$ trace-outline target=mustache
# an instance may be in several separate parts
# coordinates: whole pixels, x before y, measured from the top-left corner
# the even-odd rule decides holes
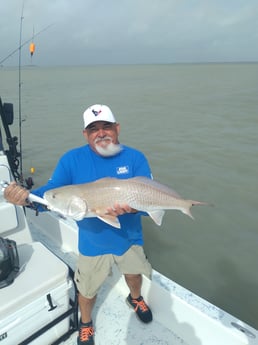
[[[94,141],[95,144],[99,142],[108,140],[112,141],[112,138],[109,136],[105,136],[103,137],[97,137]]]

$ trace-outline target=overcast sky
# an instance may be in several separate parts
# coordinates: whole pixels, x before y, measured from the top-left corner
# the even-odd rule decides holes
[[[35,33],[34,42],[37,47],[31,62],[37,65],[72,65],[122,63],[148,63],[205,62],[258,61],[258,0],[252,0],[79,0],[0,0],[0,62],[19,47],[20,29],[22,22],[22,43],[28,41]],[[21,50],[22,54],[21,58],[22,64],[30,64],[29,42]],[[1,64],[5,65],[18,65],[18,51]]]

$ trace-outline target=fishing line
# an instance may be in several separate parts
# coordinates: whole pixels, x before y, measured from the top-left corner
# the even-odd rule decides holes
[[[1,64],[13,55],[20,49],[25,45],[29,43],[32,39],[36,37],[40,34],[48,29],[53,25],[55,24],[51,24],[47,26],[38,32],[33,36],[31,37],[20,45],[20,46],[13,51],[0,61],[0,65]]]

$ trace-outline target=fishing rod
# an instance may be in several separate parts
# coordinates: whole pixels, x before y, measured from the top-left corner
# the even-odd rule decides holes
[[[19,152],[15,149],[14,153],[13,146],[18,145],[18,139],[15,140],[15,145],[11,145],[12,147],[13,156],[16,153],[14,161],[14,166],[16,174],[16,179],[18,179],[23,186],[24,181],[23,172],[23,167],[22,144],[22,127],[21,94],[21,88],[22,84],[21,73],[21,53],[22,47],[28,43],[37,36],[51,27],[53,24],[47,26],[35,34],[33,26],[33,36],[28,40],[22,43],[22,35],[23,23],[24,15],[23,17],[24,8],[24,4],[25,0],[24,0],[22,5],[20,21],[19,44],[18,48],[17,48],[0,61],[0,65],[18,51],[19,51],[19,72],[18,89],[19,87],[18,96],[18,107],[19,129]],[[33,184],[32,178],[29,178],[25,181],[30,189]],[[18,167],[19,166],[20,171],[18,174]],[[10,134],[8,131],[5,133]],[[19,161],[17,160],[19,156]],[[32,59],[32,53],[31,56]]]
[[[31,193],[30,192],[27,199],[28,203],[32,203],[35,202],[47,207],[48,205],[47,201],[44,199],[38,196]],[[0,181],[0,186],[2,187],[2,191],[4,191],[5,188],[9,186],[9,183],[7,181],[3,180]]]
[[[19,92],[18,101],[19,101],[18,105],[18,109],[19,127],[19,135],[20,159],[20,181],[22,185],[23,183],[23,165],[22,146],[22,139],[21,135],[22,135],[21,131],[22,125],[21,106],[21,51],[22,31],[22,24],[24,17],[23,18],[24,4],[24,0],[23,2],[21,14],[20,23],[20,29],[19,48],[19,83],[18,81],[19,88]]]

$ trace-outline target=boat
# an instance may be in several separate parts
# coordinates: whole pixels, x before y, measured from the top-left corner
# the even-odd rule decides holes
[[[13,282],[0,290],[0,345],[28,344],[41,345],[56,344],[73,345],[77,344],[79,314],[76,289],[73,278],[78,253],[77,244],[77,225],[73,220],[64,218],[54,212],[43,212],[38,215],[35,210],[7,203],[3,196],[4,185],[19,177],[18,164],[20,154],[17,149],[18,139],[12,136],[10,130],[13,120],[13,108],[11,103],[3,103],[0,97],[0,177],[3,187],[0,193],[0,236],[16,242],[19,258],[19,271]],[[112,272],[101,289],[94,309],[93,320],[96,329],[95,338],[96,345],[200,345],[258,345],[258,331],[244,322],[200,297],[154,270],[152,280],[143,277],[142,294],[153,311],[153,321],[149,324],[143,324],[135,317],[134,312],[125,302],[128,292],[124,279],[114,265]]]

